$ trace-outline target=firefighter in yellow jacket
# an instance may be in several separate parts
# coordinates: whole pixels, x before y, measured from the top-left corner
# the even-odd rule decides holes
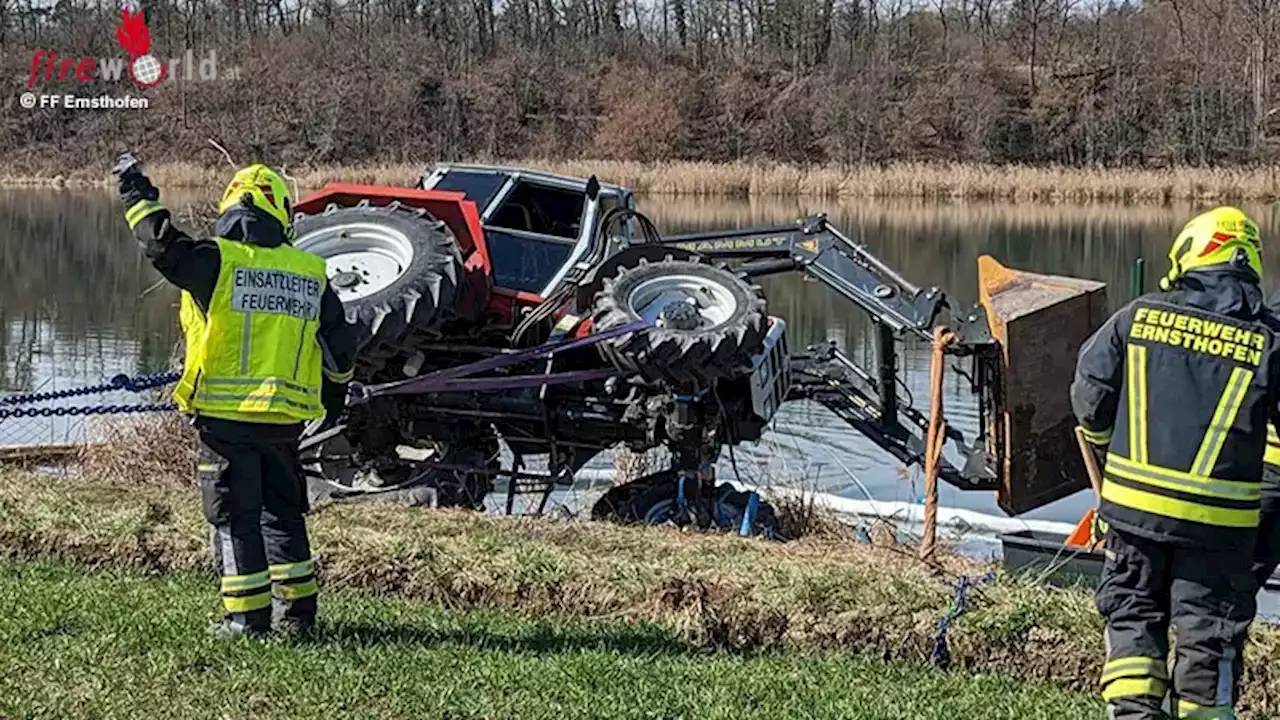
[[[1262,468],[1268,423],[1280,417],[1280,353],[1275,352],[1280,323],[1264,304],[1259,234],[1256,225],[1237,208],[1221,207],[1193,218],[1177,236],[1170,253],[1172,268],[1161,284],[1163,292],[1141,296],[1113,315],[1081,349],[1071,395],[1075,415],[1092,443],[1107,448],[1099,514],[1106,525],[1106,560],[1095,603],[1106,620],[1107,659],[1100,679],[1112,720],[1165,718],[1164,698],[1169,691],[1173,718],[1233,718],[1243,660],[1241,650],[1255,611],[1256,583],[1251,565],[1260,517]],[[1167,665],[1169,623],[1176,632],[1176,655],[1171,673]]]
[[[315,623],[317,588],[304,518],[307,500],[297,444],[304,423],[341,411],[354,360],[355,341],[338,299],[328,285],[323,258],[292,248],[292,207],[288,187],[278,174],[260,163],[236,172],[222,197],[213,239],[194,239],[173,226],[170,213],[158,202],[159,193],[128,153],[115,166],[127,223],[155,268],[181,290],[180,319],[185,336],[185,368],[173,394],[180,410],[192,417],[200,439],[198,475],[226,614],[213,630],[222,637],[264,633],[274,625],[285,632],[308,631]]]

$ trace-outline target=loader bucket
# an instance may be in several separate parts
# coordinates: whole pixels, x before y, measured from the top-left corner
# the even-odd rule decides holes
[[[1043,275],[1006,268],[986,254],[978,259],[980,301],[986,311],[990,330],[999,347],[999,370],[993,392],[995,405],[987,431],[987,442],[999,459],[997,499],[1001,509],[1012,516],[1027,512],[1091,486],[1074,433],[1076,423],[1070,404],[1069,391],[1080,347],[1107,318],[1105,283],[1071,277]]]

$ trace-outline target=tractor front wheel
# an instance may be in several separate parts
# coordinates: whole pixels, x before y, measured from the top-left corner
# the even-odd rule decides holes
[[[766,304],[762,289],[723,264],[712,265],[697,255],[685,260],[669,256],[654,263],[641,258],[636,266],[619,268],[614,277],[606,278],[594,304],[593,327],[597,333],[643,320],[650,327],[602,344],[602,351],[608,359],[650,380],[705,387],[718,379],[736,377],[750,370],[753,356],[762,352],[767,329]]]

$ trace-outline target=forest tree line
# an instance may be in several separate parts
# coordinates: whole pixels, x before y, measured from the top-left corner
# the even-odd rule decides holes
[[[0,0],[0,61],[5,69],[7,110],[0,119],[0,156],[12,170],[95,160],[126,144],[154,158],[204,160],[213,137],[233,151],[293,164],[440,159],[592,158],[857,164],[909,160],[1107,167],[1239,164],[1274,160],[1280,137],[1280,103],[1270,98],[1277,71],[1276,0],[1159,0],[1148,3],[1066,0],[425,0],[143,0],[155,54],[163,59],[192,51],[197,60],[215,53],[219,68],[241,67],[239,80],[188,80],[181,71],[151,91],[148,110],[78,111],[18,107],[37,50],[53,50],[61,58],[122,56],[114,38],[120,6],[99,0]],[[34,90],[83,94],[139,92],[130,82],[54,80]]]

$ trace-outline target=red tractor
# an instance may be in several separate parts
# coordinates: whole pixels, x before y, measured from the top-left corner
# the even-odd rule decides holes
[[[927,417],[899,401],[896,337],[929,338],[935,325],[946,322],[959,338],[949,352],[969,359],[985,433],[971,441],[949,429],[964,463],[942,462],[940,478],[962,488],[997,490],[1006,513],[1022,513],[1085,487],[1065,394],[1076,349],[1105,316],[1102,284],[1014,272],[984,258],[981,304],[956,309],[938,288],[918,289],[817,216],[793,225],[662,238],[623,187],[508,168],[452,165],[437,167],[412,189],[334,184],[298,202],[297,246],[326,258],[331,282],[362,337],[355,379],[366,389],[340,424],[304,438],[313,501],[395,501],[481,509],[497,478],[506,478],[508,513],[519,493],[540,495],[539,511],[557,485],[566,485],[597,454],[623,443],[636,451],[662,446],[671,450],[669,469],[613,488],[593,506],[592,516],[632,522],[696,524],[778,534],[773,510],[751,493],[715,481],[714,464],[724,447],[758,439],[782,402],[802,397],[821,402],[905,464],[922,463]],[[831,344],[792,357],[787,350],[785,320],[770,316],[755,277],[796,270],[822,281],[869,313],[880,329],[879,366],[869,373]],[[1036,342],[1035,359],[1011,352]],[[1035,374],[1015,372],[1020,362]]]

